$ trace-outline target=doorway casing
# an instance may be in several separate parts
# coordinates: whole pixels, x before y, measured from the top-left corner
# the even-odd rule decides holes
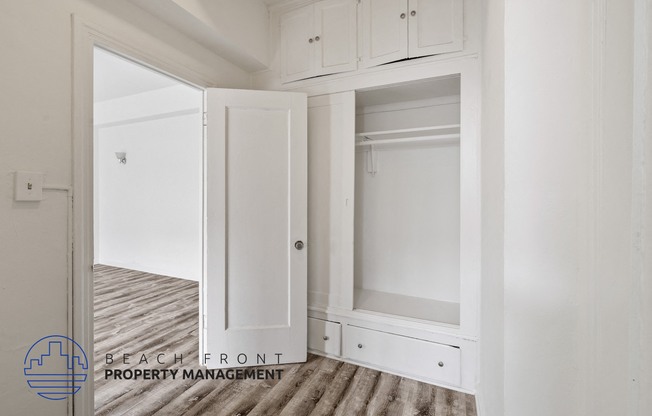
[[[72,271],[68,285],[71,294],[68,298],[68,335],[81,345],[91,356],[93,351],[93,274],[94,252],[93,223],[93,52],[95,47],[100,47],[194,87],[203,90],[212,85],[210,80],[186,66],[147,52],[144,47],[138,47],[135,42],[128,42],[118,34],[94,23],[86,21],[73,14],[72,19],[73,34],[72,39],[72,139],[73,217],[73,252]],[[68,414],[94,414],[94,391],[93,384],[89,383],[74,396],[68,407]],[[93,373],[92,360],[91,365],[88,372]]]

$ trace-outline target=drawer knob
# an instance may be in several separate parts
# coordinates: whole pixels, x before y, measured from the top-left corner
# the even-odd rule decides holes
[[[325,341],[329,340],[329,337],[325,335],[324,337],[323,335],[323,340]]]
[[[405,19],[406,15],[405,13],[401,13],[400,16],[401,19]]]
[[[359,349],[363,348],[363,345],[362,344],[358,344],[357,346]]]
[[[441,361],[439,362],[438,363],[439,368],[440,367],[444,367],[444,363]]]

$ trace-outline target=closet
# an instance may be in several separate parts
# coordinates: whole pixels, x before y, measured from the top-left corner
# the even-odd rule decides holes
[[[308,346],[311,351],[429,382],[470,392],[474,390],[478,275],[479,193],[477,178],[477,132],[473,90],[464,87],[466,69],[434,77],[309,98],[308,126],[309,156],[309,238],[308,281],[309,297]]]
[[[459,75],[435,80],[356,92],[354,255],[354,309],[459,326],[460,283],[459,278],[460,246],[460,116]]]

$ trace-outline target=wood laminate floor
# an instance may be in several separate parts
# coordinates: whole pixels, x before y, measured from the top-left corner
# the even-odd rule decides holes
[[[198,284],[191,281],[105,266],[95,266],[95,415],[284,415],[293,416],[312,415],[399,415],[476,416],[475,397],[405,378],[310,354],[307,363],[270,367],[283,370],[281,380],[205,380],[181,379],[182,370],[200,369],[198,362]],[[146,380],[114,380],[105,378],[105,370],[135,370],[139,369],[180,370],[176,379]],[[106,364],[106,354],[113,354],[114,363]],[[121,361],[122,354],[131,354],[127,364]],[[182,362],[175,362],[174,355],[182,356]],[[164,364],[156,363],[157,354],[165,354],[159,357]],[[144,353],[148,363],[140,362]]]

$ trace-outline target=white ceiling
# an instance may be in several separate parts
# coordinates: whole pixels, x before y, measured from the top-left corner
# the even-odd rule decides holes
[[[94,57],[94,101],[99,102],[172,86],[180,84],[179,81],[102,49],[100,48],[95,48]]]

